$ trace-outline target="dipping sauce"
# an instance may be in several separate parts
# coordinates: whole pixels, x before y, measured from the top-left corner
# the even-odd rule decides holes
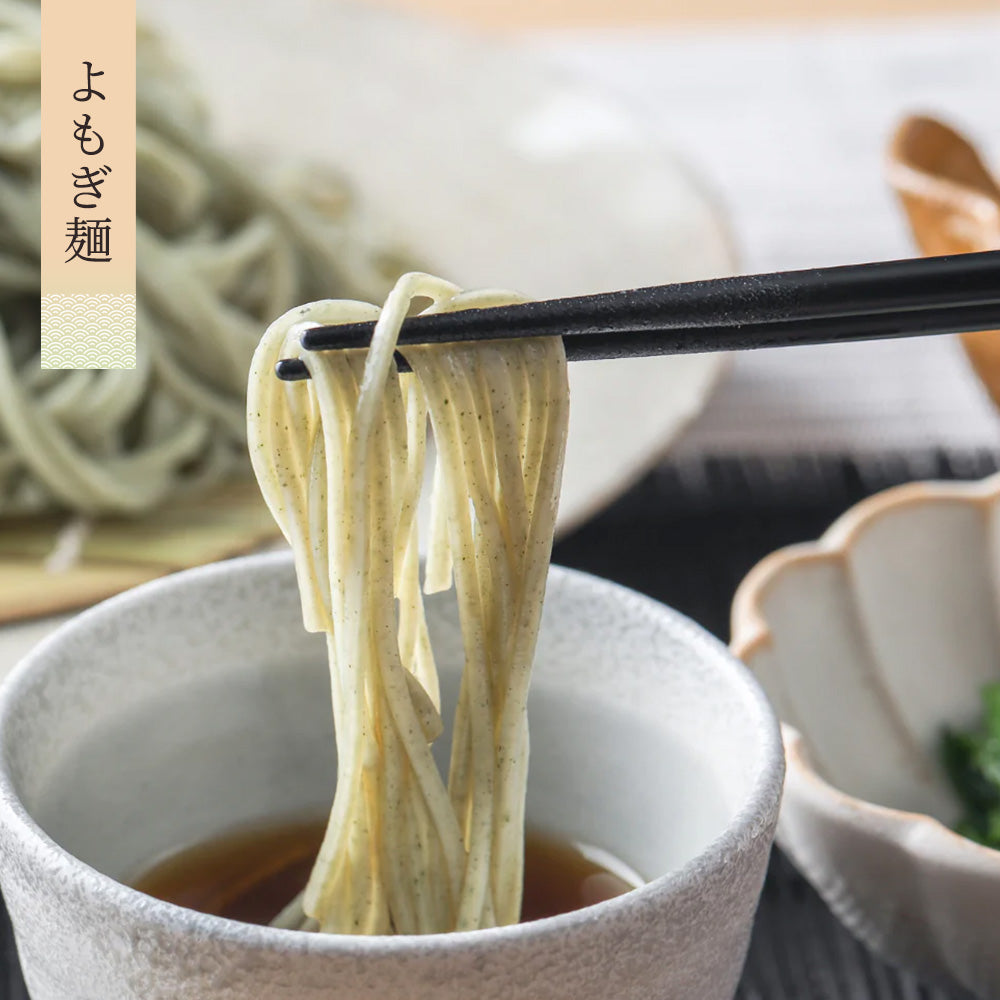
[[[156,898],[209,914],[256,924],[267,924],[304,887],[324,833],[326,819],[286,823],[242,830],[179,851],[158,862],[132,883],[135,888]],[[568,912],[618,896],[641,883],[636,875],[607,853],[529,829],[526,839],[525,880],[521,922]]]

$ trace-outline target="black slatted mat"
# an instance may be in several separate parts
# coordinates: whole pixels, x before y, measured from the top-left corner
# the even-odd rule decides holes
[[[671,604],[722,638],[728,638],[728,606],[736,585],[758,560],[779,546],[816,538],[844,510],[859,499],[888,486],[918,478],[976,479],[1000,469],[1000,453],[951,454],[925,452],[851,460],[810,456],[782,459],[716,459],[665,463],[647,475],[609,509],[555,546],[554,561],[613,579]],[[882,963],[847,933],[782,854],[774,851],[756,922],[749,955],[737,1000],[972,1000],[918,983],[911,975]],[[0,906],[0,1000],[28,1000],[18,970],[8,922]]]
[[[8,917],[5,909],[0,905],[0,964],[0,1000],[26,1000],[27,996],[20,974],[17,961],[17,957]]]
[[[967,994],[940,990],[919,983],[916,978],[877,959],[837,921],[816,893],[778,849],[774,850],[754,928],[748,959],[736,1000],[975,1000]]]

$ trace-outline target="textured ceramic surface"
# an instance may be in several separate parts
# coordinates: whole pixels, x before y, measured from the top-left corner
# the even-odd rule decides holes
[[[528,811],[530,822],[607,848],[651,881],[623,897],[567,915],[509,928],[420,938],[350,938],[271,930],[208,917],[153,900],[119,884],[166,849],[204,838],[239,823],[328,805],[335,766],[322,640],[302,632],[290,560],[281,553],[215,565],[147,585],[86,612],[41,644],[7,679],[0,698],[0,878],[33,1000],[453,1000],[529,997],[533,1000],[727,1000],[737,983],[777,816],[784,760],[776,720],[755,682],[721,645],[689,621],[655,602],[580,573],[552,570],[531,700],[532,758]],[[461,642],[453,600],[443,594],[431,603],[428,615],[440,655],[446,711],[455,694]]]
[[[837,521],[818,542],[776,552],[756,567],[741,585],[733,606],[733,649],[757,674],[784,722],[788,768],[778,838],[842,920],[870,946],[929,977],[992,998],[1000,997],[1000,855],[950,831],[959,809],[936,758],[942,724],[970,726],[980,719],[980,688],[1000,675],[1000,476],[976,484],[920,483],[893,489],[859,504]]]

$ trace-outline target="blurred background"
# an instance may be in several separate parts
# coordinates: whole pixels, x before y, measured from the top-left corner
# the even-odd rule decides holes
[[[419,0],[341,5],[322,0],[140,0],[149,46],[140,58],[140,278],[143,372],[38,377],[23,275],[0,298],[14,375],[0,394],[0,640],[0,674],[71,610],[162,573],[275,543],[273,527],[246,475],[241,399],[249,353],[264,324],[294,303],[328,294],[378,298],[401,269],[427,268],[466,285],[507,285],[541,297],[708,277],[1000,247],[1000,11],[995,0],[706,0],[690,5],[674,0]],[[573,417],[556,560],[610,577],[669,602],[726,640],[732,592],[750,568],[774,548],[816,537],[852,503],[886,486],[921,478],[982,478],[1000,464],[1000,357],[991,335],[573,366]],[[768,882],[741,997],[745,1000],[957,997],[880,962],[846,932],[780,854]],[[24,199],[0,199],[0,251],[31,267],[31,239],[14,240],[38,148],[6,125],[0,148],[5,183],[27,186]],[[31,46],[32,0],[8,0],[1,28]],[[18,114],[38,78],[2,85]],[[33,460],[42,439],[59,442],[57,469]],[[8,947],[6,997],[21,998],[12,948]],[[125,400],[97,420],[94,397]]]
[[[743,3],[715,0],[695,6],[639,0],[469,5],[432,0],[341,6],[303,0],[245,3],[147,0],[142,8],[188,66],[220,147],[267,161],[326,164],[342,172],[363,221],[345,257],[376,251],[447,275],[462,284],[505,284],[541,297],[719,275],[851,263],[997,245],[997,188],[968,170],[973,144],[986,170],[1000,162],[994,98],[1000,90],[1000,13],[987,2]],[[729,596],[748,567],[777,544],[814,537],[854,499],[897,481],[955,475],[970,478],[992,471],[1000,441],[1000,421],[988,391],[997,371],[969,339],[947,338],[764,351],[740,355],[574,366],[573,413],[557,558],[618,578],[669,601],[725,637]],[[985,207],[950,203],[941,186],[981,194]]]
[[[711,0],[696,5],[675,0],[632,0],[614,4],[606,0],[518,0],[500,5],[483,2],[459,3],[452,0],[395,0],[394,9],[441,14],[493,29],[518,31],[524,28],[590,26],[603,27],[634,24],[699,23],[737,20],[751,24],[777,18],[807,19],[953,13],[977,11],[995,11],[995,5],[988,0],[966,0],[946,4],[938,0],[821,0],[807,4],[784,0],[766,0],[752,3],[747,0]]]

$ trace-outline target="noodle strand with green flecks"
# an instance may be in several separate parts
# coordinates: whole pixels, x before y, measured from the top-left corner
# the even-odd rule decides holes
[[[399,373],[393,359],[399,328],[414,305],[430,301],[424,312],[493,306],[518,301],[508,292],[467,292],[427,274],[405,274],[381,308],[353,301],[320,301],[287,312],[264,334],[251,368],[247,410],[251,458],[265,498],[294,552],[306,628],[327,633],[338,758],[336,792],[325,838],[306,890],[280,915],[277,925],[341,933],[432,933],[509,924],[519,919],[523,870],[524,818],[528,749],[527,696],[553,537],[568,417],[566,363],[560,338],[401,348],[413,372]],[[424,615],[423,594],[449,588],[453,576],[465,653],[447,783],[435,764],[430,748],[443,729],[437,673]],[[298,338],[309,325],[378,320],[368,352],[303,352]],[[417,503],[424,477],[428,424],[433,431],[435,460],[425,578],[420,581]],[[284,357],[302,357],[312,379],[289,384],[274,377],[274,364]]]

